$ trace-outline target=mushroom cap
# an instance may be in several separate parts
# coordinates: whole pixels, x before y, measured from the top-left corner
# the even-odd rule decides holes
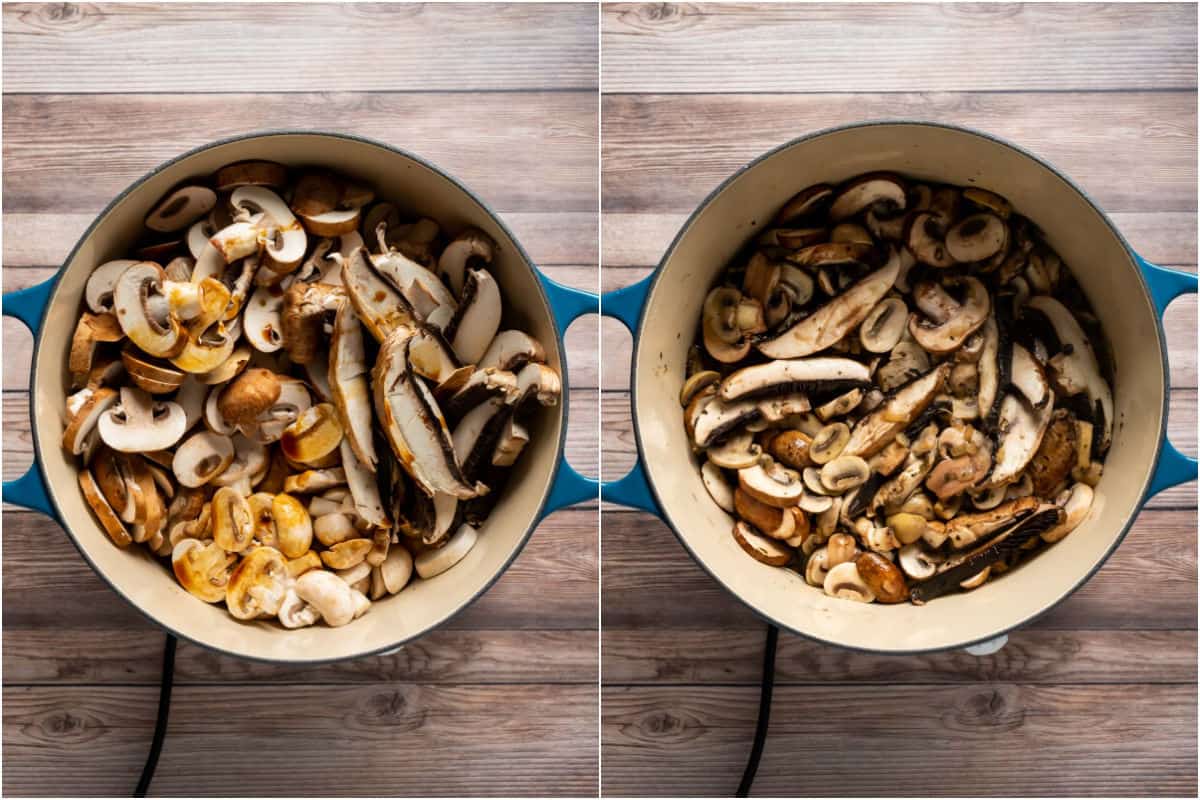
[[[353,590],[333,573],[323,570],[310,570],[299,576],[295,581],[294,590],[297,596],[317,610],[327,625],[335,627],[347,624],[355,618],[356,605]]]
[[[276,403],[281,394],[281,381],[275,373],[267,369],[259,368],[251,368],[246,370],[221,391],[218,396],[217,407],[222,417],[232,425],[249,425]]]
[[[754,466],[737,471],[739,487],[752,497],[768,505],[783,508],[796,505],[804,493],[804,483],[796,472],[772,462],[766,465],[760,462]]]
[[[860,574],[854,561],[847,561],[831,567],[825,577],[823,588],[827,595],[841,599],[845,599],[868,603],[873,602],[876,598],[870,587]]]
[[[225,599],[232,565],[236,557],[226,553],[216,541],[203,542],[193,538],[183,538],[174,545],[171,555],[173,571],[179,583],[191,594],[208,603],[216,603]]]
[[[230,614],[238,619],[246,620],[277,615],[287,590],[290,578],[283,555],[273,547],[259,546],[245,554],[234,570],[226,587],[225,602]]]

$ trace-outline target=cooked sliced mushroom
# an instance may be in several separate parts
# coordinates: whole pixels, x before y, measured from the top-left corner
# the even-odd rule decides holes
[[[904,575],[894,563],[878,553],[868,552],[859,555],[854,563],[858,574],[876,600],[883,603],[900,603],[908,598],[908,585]]]
[[[1010,378],[1012,386],[1021,392],[1033,408],[1039,408],[1053,401],[1053,393],[1040,363],[1022,345],[1014,343],[1011,348],[1012,360],[1010,371]]]
[[[1023,471],[1039,448],[1044,434],[1053,415],[1053,403],[1048,403],[1040,409],[1031,409],[1018,395],[1009,393],[1002,399],[997,426],[998,447],[995,454],[995,464],[988,480],[988,485],[997,486],[1012,482]]]
[[[982,213],[969,216],[960,221],[947,232],[945,239],[946,250],[952,258],[961,263],[981,262],[999,253],[1007,246],[1008,237],[1007,226],[1000,218],[990,213]]]
[[[1032,478],[1032,489],[1035,494],[1042,497],[1048,496],[1067,479],[1078,460],[1076,450],[1077,427],[1067,411],[1060,410],[1055,411],[1039,446],[1025,472]]]
[[[394,335],[384,341],[372,376],[377,414],[391,447],[402,467],[427,493],[442,492],[465,500],[487,491],[482,484],[470,485],[466,483],[454,454],[452,442],[445,420],[432,395],[424,383],[414,375],[408,364],[408,338]]]
[[[975,277],[964,276],[954,281],[965,284],[965,299],[944,321],[931,323],[914,314],[910,317],[909,330],[914,339],[927,351],[938,354],[951,352],[959,348],[969,336],[981,327],[987,319],[991,304],[986,286]]]
[[[991,510],[974,514],[959,515],[947,523],[945,531],[949,540],[956,549],[962,549],[983,540],[987,536],[1032,513],[1040,506],[1038,500],[1032,497],[1023,497],[1006,503]]]
[[[758,463],[762,455],[762,449],[760,445],[754,442],[754,434],[749,432],[741,432],[726,437],[720,444],[709,447],[707,453],[709,461],[721,468],[738,470],[752,467]]]
[[[726,401],[816,389],[828,390],[849,389],[865,385],[869,379],[869,373],[865,365],[851,359],[824,357],[812,357],[804,359],[778,360],[737,370],[722,381],[718,391],[721,398]]]
[[[860,574],[855,563],[850,560],[831,567],[825,577],[823,588],[826,594],[832,597],[868,603],[875,601],[875,596],[871,589]]]
[[[832,494],[842,494],[863,484],[871,476],[870,468],[865,460],[856,456],[838,456],[827,463],[821,468],[820,479],[823,487]]]
[[[840,222],[868,209],[882,207],[890,210],[904,210],[907,200],[905,188],[899,177],[890,173],[877,172],[859,176],[840,188],[829,209],[829,216],[835,222]]]
[[[795,195],[784,204],[777,213],[772,224],[779,226],[786,225],[797,219],[804,218],[826,208],[833,198],[835,189],[827,184],[821,183],[808,187]]]
[[[879,452],[925,410],[941,390],[948,378],[951,366],[947,364],[942,364],[899,389],[878,408],[855,424],[843,453],[867,458]]]
[[[742,426],[762,418],[762,411],[757,401],[753,399],[746,399],[728,402],[719,399],[714,393],[712,398],[700,408],[694,423],[693,440],[697,447],[704,448],[721,439],[729,433]]]
[[[1042,540],[1048,543],[1053,543],[1059,541],[1079,526],[1088,515],[1094,502],[1094,493],[1092,487],[1085,483],[1077,483],[1063,491],[1056,499],[1056,503],[1065,511],[1065,517],[1061,523],[1041,534]]]
[[[796,505],[804,493],[804,485],[798,473],[764,458],[759,464],[738,471],[738,486],[755,499],[772,506],[783,508]]]
[[[935,213],[923,212],[910,216],[906,223],[905,241],[908,249],[920,263],[939,269],[944,269],[954,265],[954,260],[950,255],[944,241],[942,224]]]
[[[893,248],[885,265],[861,280],[779,335],[758,344],[757,349],[769,358],[782,359],[803,357],[823,350],[840,340],[850,331],[860,324],[884,295],[890,290],[899,273],[900,257]]]
[[[476,529],[463,523],[442,547],[424,551],[415,558],[415,568],[420,578],[429,579],[441,574],[461,561],[475,545],[478,538]]]

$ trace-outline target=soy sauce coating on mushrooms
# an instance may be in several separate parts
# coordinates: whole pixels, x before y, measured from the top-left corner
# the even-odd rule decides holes
[[[499,249],[486,232],[472,228],[451,230],[375,195],[378,187],[332,170],[246,160],[178,185],[148,211],[141,243],[92,269],[67,362],[72,392],[65,401],[63,448],[78,459],[80,491],[117,547],[140,544],[168,564],[179,585],[202,602],[221,604],[238,620],[273,619],[285,628],[346,625],[415,579],[433,579],[468,557],[514,465],[539,429],[540,408],[557,404],[562,384],[541,343],[517,327],[505,329],[504,288],[490,269]]]
[[[680,396],[686,429],[708,494],[731,518],[732,544],[765,565],[790,567],[829,596],[859,602],[927,602],[950,592],[975,590],[1069,534],[1089,517],[1115,424],[1109,349],[1100,325],[1066,264],[1034,224],[1005,198],[985,188],[930,184],[891,172],[874,172],[834,184],[818,184],[798,191],[724,269],[704,301]]]

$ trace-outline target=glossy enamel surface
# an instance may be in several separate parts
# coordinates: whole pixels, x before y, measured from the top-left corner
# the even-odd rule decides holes
[[[463,187],[417,158],[366,140],[312,133],[264,134],[220,143],[172,161],[129,190],[101,215],[69,258],[50,299],[35,352],[31,399],[37,454],[47,480],[49,495],[64,525],[86,559],[115,590],[154,621],[200,644],[240,656],[288,662],[329,661],[390,649],[441,624],[483,593],[501,574],[527,540],[546,501],[562,449],[566,412],[566,378],[555,321],[532,264],[509,232],[489,210]],[[247,159],[269,159],[291,165],[324,165],[372,183],[380,197],[432,218],[451,231],[474,225],[487,232],[499,246],[491,268],[504,294],[505,326],[522,327],[544,344],[548,362],[564,376],[564,390],[561,405],[543,411],[502,498],[485,525],[475,548],[454,568],[430,580],[415,582],[398,595],[375,602],[365,616],[342,628],[315,627],[289,632],[270,622],[237,622],[221,607],[208,606],[183,591],[165,568],[140,549],[117,550],[96,522],[78,490],[75,467],[58,445],[63,429],[63,402],[68,383],[65,360],[86,279],[94,266],[124,254],[137,235],[147,212],[172,186],[192,176],[205,176],[224,164]]]
[[[693,557],[720,583],[763,616],[798,633],[837,645],[874,651],[901,652],[942,649],[990,639],[1045,612],[1089,578],[1123,538],[1146,493],[1162,439],[1167,386],[1163,343],[1155,309],[1130,251],[1104,216],[1070,183],[1051,168],[1010,145],[965,130],[913,123],[881,123],[823,132],[789,144],[747,167],[718,189],[689,220],[665,256],[647,298],[634,351],[634,418],[646,475],[662,512]],[[1020,212],[1033,220],[1073,271],[1108,333],[1116,363],[1114,440],[1091,514],[1080,528],[1045,553],[973,592],[940,598],[924,606],[861,604],[831,599],[790,571],[765,566],[744,555],[730,533],[731,519],[708,497],[690,453],[677,400],[687,352],[707,289],[728,260],[748,238],[763,230],[782,203],[798,190],[816,182],[836,182],[872,170],[892,170],[926,180],[984,187],[1005,195]]]

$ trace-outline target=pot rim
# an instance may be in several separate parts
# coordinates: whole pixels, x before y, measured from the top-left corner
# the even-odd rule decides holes
[[[851,123],[824,128],[799,136],[774,147],[741,166],[717,185],[695,208],[680,227],[655,268],[638,316],[630,373],[632,418],[639,463],[642,463],[643,443],[638,411],[638,364],[642,326],[650,306],[650,298],[662,278],[663,269],[700,214],[731,185],[744,174],[790,148],[821,137],[857,129],[882,126],[904,126],[938,128],[974,136],[1008,148],[1046,169],[1062,181],[1092,209],[1122,247],[1147,299],[1153,308],[1152,297],[1145,276],[1139,267],[1135,252],[1108,216],[1092,198],[1060,169],[1027,149],[1003,138],[968,126],[916,119],[894,118]],[[1026,626],[1057,607],[1090,580],[1104,565],[1124,540],[1148,499],[1155,468],[1161,458],[1170,400],[1170,374],[1167,359],[1167,347],[1161,316],[1156,314],[1155,326],[1160,348],[1164,391],[1159,430],[1153,457],[1149,462],[1139,500],[1128,512],[1124,522],[1111,544],[1091,570],[1056,599],[1037,612],[1013,624],[993,632],[958,643],[933,647],[895,650],[860,647],[823,638],[781,622],[744,599],[701,560],[673,520],[649,470],[644,470],[646,483],[661,513],[661,517],[696,564],[734,598],[763,621],[808,640],[846,650],[876,655],[915,655],[961,649],[993,640]]]
[[[536,509],[510,556],[479,590],[433,625],[387,645],[337,657],[310,659],[280,659],[240,653],[198,640],[173,628],[130,599],[86,553],[58,503],[55,488],[47,479],[42,463],[37,420],[37,404],[32,401],[38,378],[38,363],[44,330],[35,335],[30,374],[30,413],[34,460],[54,513],[54,521],[60,525],[72,544],[95,574],[142,617],[169,635],[222,655],[260,663],[317,666],[390,653],[448,623],[490,590],[521,553],[544,516],[556,475],[564,459],[569,413],[569,386],[565,360],[565,344],[536,265],[514,234],[490,205],[450,173],[430,161],[407,150],[361,135],[314,129],[285,128],[253,131],[220,138],[192,148],[157,165],[124,188],[96,215],[64,259],[56,274],[45,306],[47,310],[56,302],[62,275],[84,244],[115,207],[152,178],[176,164],[206,151],[237,142],[283,136],[312,136],[366,144],[417,163],[443,178],[481,208],[512,242],[519,256],[533,273],[538,294],[549,317],[563,362],[559,434],[549,479]]]

